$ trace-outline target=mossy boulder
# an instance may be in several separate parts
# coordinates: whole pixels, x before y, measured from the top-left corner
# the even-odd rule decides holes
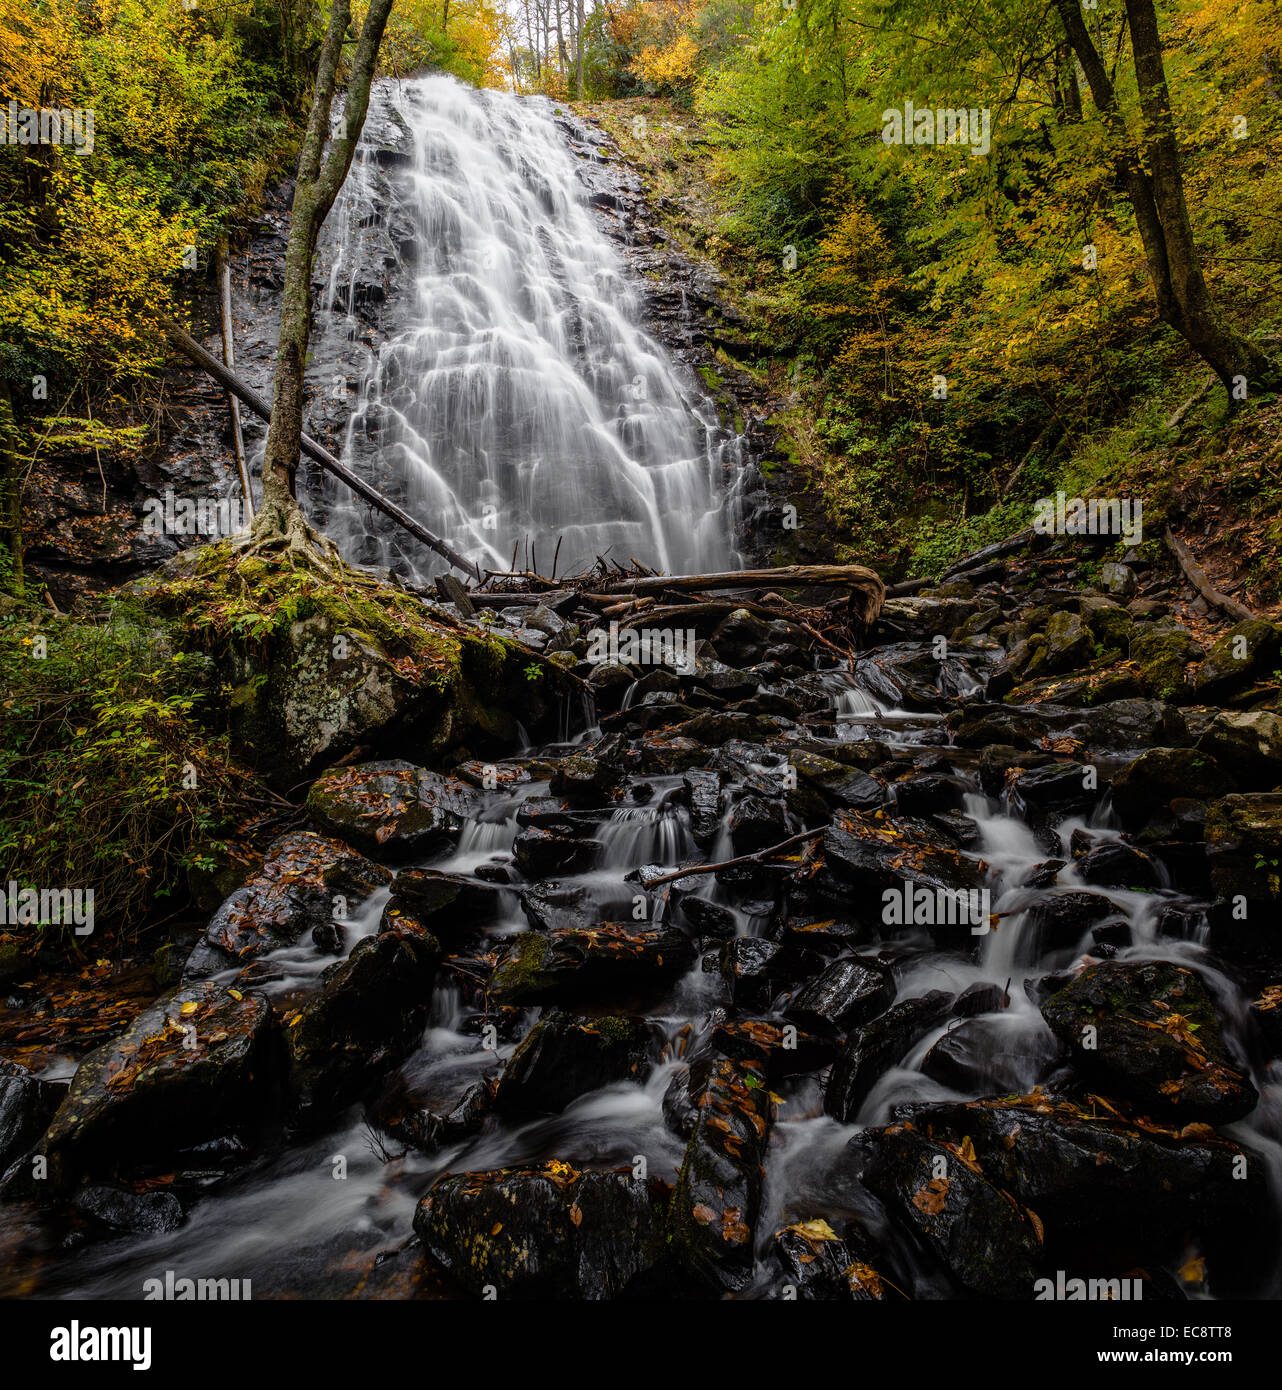
[[[1244,790],[1272,790],[1282,783],[1282,718],[1272,712],[1260,710],[1248,712],[1218,711],[1198,737],[1196,747],[1214,758],[1237,782]]]
[[[553,1161],[537,1168],[458,1173],[442,1177],[419,1204],[413,1227],[427,1252],[473,1295],[482,1297],[489,1289],[502,1299],[612,1300],[632,1296],[660,1296],[656,1272],[666,1254],[662,1237],[663,1199],[659,1184],[621,1172],[576,1172],[568,1163]]]
[[[1115,774],[1112,785],[1113,806],[1127,827],[1141,826],[1156,811],[1169,807],[1172,800],[1177,798],[1205,800],[1223,796],[1233,790],[1233,783],[1214,758],[1196,749],[1159,747],[1150,749]]]
[[[1130,658],[1139,667],[1146,694],[1155,698],[1174,703],[1182,703],[1190,697],[1191,690],[1185,677],[1185,667],[1203,651],[1188,631],[1172,623],[1162,622],[1137,626],[1129,647]]]
[[[1082,669],[1090,664],[1095,644],[1091,632],[1079,614],[1061,610],[1052,614],[1047,622],[1044,633],[1044,643],[1035,650],[1024,671],[1026,678],[1033,678]]]
[[[1199,698],[1210,702],[1231,697],[1256,680],[1270,675],[1277,665],[1282,646],[1282,629],[1263,620],[1249,619],[1238,623],[1215,643],[1197,670],[1195,684]]]

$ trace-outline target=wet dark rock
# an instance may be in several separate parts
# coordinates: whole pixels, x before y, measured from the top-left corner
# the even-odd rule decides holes
[[[727,823],[735,855],[746,855],[781,842],[788,836],[785,805],[782,801],[751,794],[742,797],[732,806]]]
[[[182,1206],[177,1197],[167,1192],[146,1192],[138,1193],[103,1185],[89,1185],[80,1189],[72,1200],[77,1211],[110,1229],[135,1235],[159,1235],[178,1230],[185,1218]]]
[[[890,973],[878,965],[855,958],[849,958],[832,963],[795,993],[783,1012],[786,1017],[816,1032],[843,1034],[882,1013],[893,1003],[896,988]]]
[[[991,744],[983,748],[979,762],[981,787],[989,797],[998,797],[1003,793],[1016,770],[1035,768],[1048,764],[1051,760],[1050,754],[1030,752],[1007,744]]]
[[[1092,942],[1099,947],[1109,947],[1115,950],[1131,946],[1133,939],[1133,932],[1129,922],[1121,917],[1100,924],[1092,928],[1091,935]]]
[[[532,827],[522,831],[517,837],[512,847],[516,866],[530,879],[542,879],[561,874],[572,874],[584,871],[596,861],[603,848],[598,841],[544,829]]]
[[[437,870],[409,868],[397,873],[381,923],[383,931],[394,929],[403,918],[417,924],[447,944],[469,939],[502,917],[512,894],[466,875],[446,873]]]
[[[1211,757],[1195,749],[1151,747],[1114,776],[1112,786],[1113,806],[1127,827],[1138,827],[1156,812],[1169,806],[1174,797],[1208,800],[1223,796],[1234,789],[1231,780]]]
[[[822,839],[826,871],[839,881],[871,895],[879,903],[884,889],[898,889],[905,882],[930,888],[968,889],[981,887],[982,861],[967,860],[948,839],[928,823],[908,817],[886,822],[857,812],[837,813]]]
[[[21,1064],[0,1058],[0,1175],[16,1160],[28,1152],[48,1127],[62,1097],[65,1088],[42,1081]]]
[[[727,942],[716,954],[716,967],[730,987],[731,998],[737,1006],[760,1010],[767,1008],[780,985],[783,972],[784,948],[779,943],[756,937],[741,937]]]
[[[895,1115],[935,1141],[960,1146],[968,1139],[983,1176],[1039,1217],[1045,1234],[1045,1259],[1049,1269],[1082,1260],[1090,1270],[1126,1269],[1135,1262],[1182,1259],[1190,1237],[1208,1251],[1228,1281],[1237,1278],[1249,1252],[1263,1252],[1277,1223],[1269,1214],[1263,1169],[1258,1159],[1202,1124],[1184,1132],[1144,1130],[1112,1116],[1101,1116],[1067,1102],[1032,1098],[1014,1104],[1004,1101],[901,1107]]]
[[[732,1059],[759,1067],[769,1080],[814,1072],[831,1063],[836,1054],[836,1046],[830,1038],[809,1033],[792,1025],[783,1025],[769,1019],[742,1018],[718,1022],[707,1044],[710,1051]]]
[[[401,1087],[377,1098],[367,1109],[367,1118],[375,1125],[403,1144],[429,1155],[477,1133],[493,1109],[493,1082],[473,1081],[462,1092],[434,1105],[415,1104],[413,1098]]]
[[[753,1240],[764,1187],[764,1159],[774,1110],[763,1073],[751,1064],[722,1059],[692,1066],[687,1083],[696,1117],[668,1214],[671,1250],[696,1283],[714,1290],[735,1291],[745,1289],[753,1273]]]
[[[1282,781],[1282,717],[1264,709],[1248,712],[1218,711],[1197,739],[1196,748],[1209,756],[1245,791],[1274,790]]]
[[[681,913],[698,936],[727,939],[736,935],[737,925],[735,915],[730,909],[701,898],[686,897],[681,900]]]
[[[617,997],[653,988],[688,970],[695,960],[694,946],[682,932],[668,926],[644,927],[618,923],[603,923],[590,929],[556,928],[544,934],[521,933],[511,939],[493,972],[490,996],[502,1003],[567,1003],[601,997]]]
[[[460,780],[429,771],[402,760],[391,760],[329,770],[316,779],[307,798],[307,812],[323,829],[370,855],[402,860],[443,846],[453,839],[475,801],[475,792]]]
[[[1152,858],[1138,849],[1120,842],[1112,842],[1098,846],[1077,861],[1078,872],[1085,882],[1100,886],[1146,890],[1160,886],[1160,874]]]
[[[815,790],[827,806],[867,810],[874,810],[886,804],[888,797],[887,788],[876,779],[839,761],[804,750],[790,750],[789,760],[804,785]]]
[[[768,648],[774,645],[773,635],[767,623],[740,608],[723,620],[712,634],[711,641],[719,660],[733,667],[749,667],[763,660]]]
[[[595,1301],[644,1295],[663,1254],[661,1190],[656,1183],[633,1178],[629,1172],[576,1172],[565,1163],[549,1163],[540,1168],[465,1173],[443,1176],[417,1206],[413,1228],[429,1254],[475,1296],[492,1289],[500,1299],[569,1299]]]
[[[245,963],[264,952],[297,942],[304,934],[334,926],[334,919],[348,916],[391,878],[388,871],[339,841],[302,830],[283,835],[272,843],[261,867],[219,907],[187,961],[183,972],[186,980],[199,979]]]
[[[495,1102],[498,1111],[516,1115],[559,1112],[581,1096],[615,1082],[642,1080],[649,1062],[656,1056],[660,1039],[656,1029],[643,1021],[619,1016],[577,1017],[555,1009],[535,1024],[509,1060],[500,1079]]]
[[[1008,1002],[1008,997],[1003,987],[992,983],[979,982],[970,986],[959,995],[953,1006],[954,1014],[967,1018],[998,1011],[1006,1007]]]
[[[906,1000],[851,1033],[834,1067],[825,1094],[825,1111],[840,1123],[851,1123],[882,1074],[897,1062],[923,1036],[947,1017],[953,1002],[953,996],[943,991],[931,991],[926,995]]]
[[[1209,807],[1205,824],[1206,843],[1212,886],[1226,900],[1240,895],[1248,903],[1247,919],[1254,909],[1254,919],[1250,924],[1256,930],[1269,932],[1277,950],[1277,906],[1280,894],[1278,865],[1282,864],[1282,794],[1258,794],[1226,796]]]
[[[708,770],[688,771],[683,775],[683,784],[689,801],[692,833],[696,843],[703,848],[708,847],[716,837],[721,825],[721,778],[716,772]]]
[[[960,811],[945,811],[929,816],[929,822],[944,832],[954,844],[963,849],[972,850],[979,846],[981,837],[978,825],[972,817]]]
[[[946,1033],[928,1051],[922,1063],[922,1071],[936,1081],[957,1091],[993,1093],[1025,1092],[1042,1079],[1060,1051],[1054,1039],[1044,1032],[1033,1037],[1009,1027],[1003,1018],[970,1018]]]
[[[684,738],[706,745],[718,745],[736,740],[769,739],[778,735],[779,727],[770,716],[758,714],[740,714],[724,712],[707,712],[685,721],[672,730],[672,736]]]
[[[1198,668],[1195,677],[1196,690],[1201,701],[1213,702],[1233,695],[1258,678],[1269,675],[1276,667],[1282,647],[1282,630],[1270,623],[1257,619],[1248,619],[1240,622],[1217,640]]]
[[[772,1251],[781,1284],[792,1289],[798,1301],[900,1301],[904,1294],[880,1274],[878,1270],[855,1252],[823,1219],[819,1218],[787,1227],[777,1232],[773,1238]]]
[[[360,940],[347,959],[327,968],[317,990],[285,1025],[287,1081],[295,1117],[307,1125],[324,1119],[356,1100],[384,1070],[402,1060],[411,1050],[426,1019],[440,948],[433,936],[397,928]]]
[[[1059,871],[1066,866],[1067,861],[1055,858],[1033,866],[1023,877],[1019,886],[1028,888],[1045,889],[1052,887],[1057,881]]]
[[[83,1174],[102,1175],[146,1165],[160,1170],[183,1150],[231,1133],[246,1139],[257,1138],[270,1117],[275,1095],[269,1041],[271,1011],[262,995],[234,993],[202,981],[169,992],[144,1009],[120,1036],[84,1058],[39,1147],[49,1160],[49,1176],[55,1188],[70,1185]]]
[[[532,928],[544,932],[565,928],[586,929],[596,925],[599,917],[588,890],[581,885],[563,884],[553,881],[543,881],[521,890],[520,897],[522,908]]]
[[[852,1142],[850,1152],[860,1171],[862,1182],[922,1239],[960,1284],[972,1294],[985,1298],[1032,1299],[1034,1282],[1042,1270],[1042,1253],[1035,1225],[1027,1213],[984,1176],[981,1170],[909,1124],[899,1124],[865,1133]]]
[[[565,757],[559,762],[550,782],[550,789],[553,795],[577,798],[604,799],[622,783],[624,774],[617,760],[599,752],[585,751]]]
[[[1212,1000],[1197,976],[1187,969],[1162,962],[1107,962],[1089,967],[1040,1007],[1051,1029],[1071,1051],[1074,1065],[1081,1073],[1112,1094],[1124,1096],[1149,1113],[1180,1120],[1227,1123],[1248,1113],[1257,1104],[1258,1094],[1228,1053]]]
[[[1053,763],[1025,771],[1014,780],[1013,787],[1018,805],[1032,818],[1053,823],[1072,815],[1090,811],[1099,795],[1094,788],[1087,785],[1086,769],[1078,763]]]
[[[959,810],[968,789],[958,778],[940,774],[911,776],[897,782],[891,787],[897,812],[904,815],[934,816],[946,812]]]
[[[1074,949],[1090,927],[1114,915],[1117,910],[1111,900],[1101,894],[1079,891],[1045,893],[1028,908],[1022,932],[1036,943],[1034,948],[1037,954]]]

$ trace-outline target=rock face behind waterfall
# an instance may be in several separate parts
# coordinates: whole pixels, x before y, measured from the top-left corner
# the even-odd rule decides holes
[[[317,259],[318,305],[308,386],[324,424],[343,430],[343,459],[459,549],[492,570],[507,568],[517,546],[528,565],[530,544],[548,569],[559,540],[561,573],[575,573],[607,553],[678,573],[731,567],[736,494],[745,481],[739,436],[722,422],[699,377],[643,329],[635,277],[594,215],[578,166],[585,152],[599,182],[604,167],[582,126],[575,150],[566,146],[571,121],[545,100],[469,89],[449,77],[435,76],[375,85],[370,118],[351,174],[322,233]],[[419,575],[440,568],[440,561],[325,484],[315,494],[331,533],[353,559]]]

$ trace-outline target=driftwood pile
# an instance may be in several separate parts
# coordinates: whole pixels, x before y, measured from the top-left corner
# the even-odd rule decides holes
[[[862,565],[798,566],[677,576],[659,574],[634,561],[629,568],[600,557],[590,571],[556,580],[531,570],[485,571],[479,582],[467,586],[451,573],[435,580],[436,595],[470,618],[478,609],[544,606],[586,631],[616,625],[618,630],[684,628],[706,637],[730,613],[743,609],[766,621],[781,619],[805,631],[816,647],[847,660],[880,611],[887,593],[876,572]]]

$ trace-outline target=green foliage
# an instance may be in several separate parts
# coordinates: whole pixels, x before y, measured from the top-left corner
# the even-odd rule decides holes
[[[33,886],[93,888],[98,921],[115,930],[136,931],[156,902],[180,888],[187,867],[246,813],[253,780],[230,757],[225,736],[217,732],[217,697],[207,660],[176,649],[133,601],[116,600],[83,619],[61,618],[30,605],[14,604],[0,618],[0,659],[5,671],[5,696],[0,702],[0,879]]]

